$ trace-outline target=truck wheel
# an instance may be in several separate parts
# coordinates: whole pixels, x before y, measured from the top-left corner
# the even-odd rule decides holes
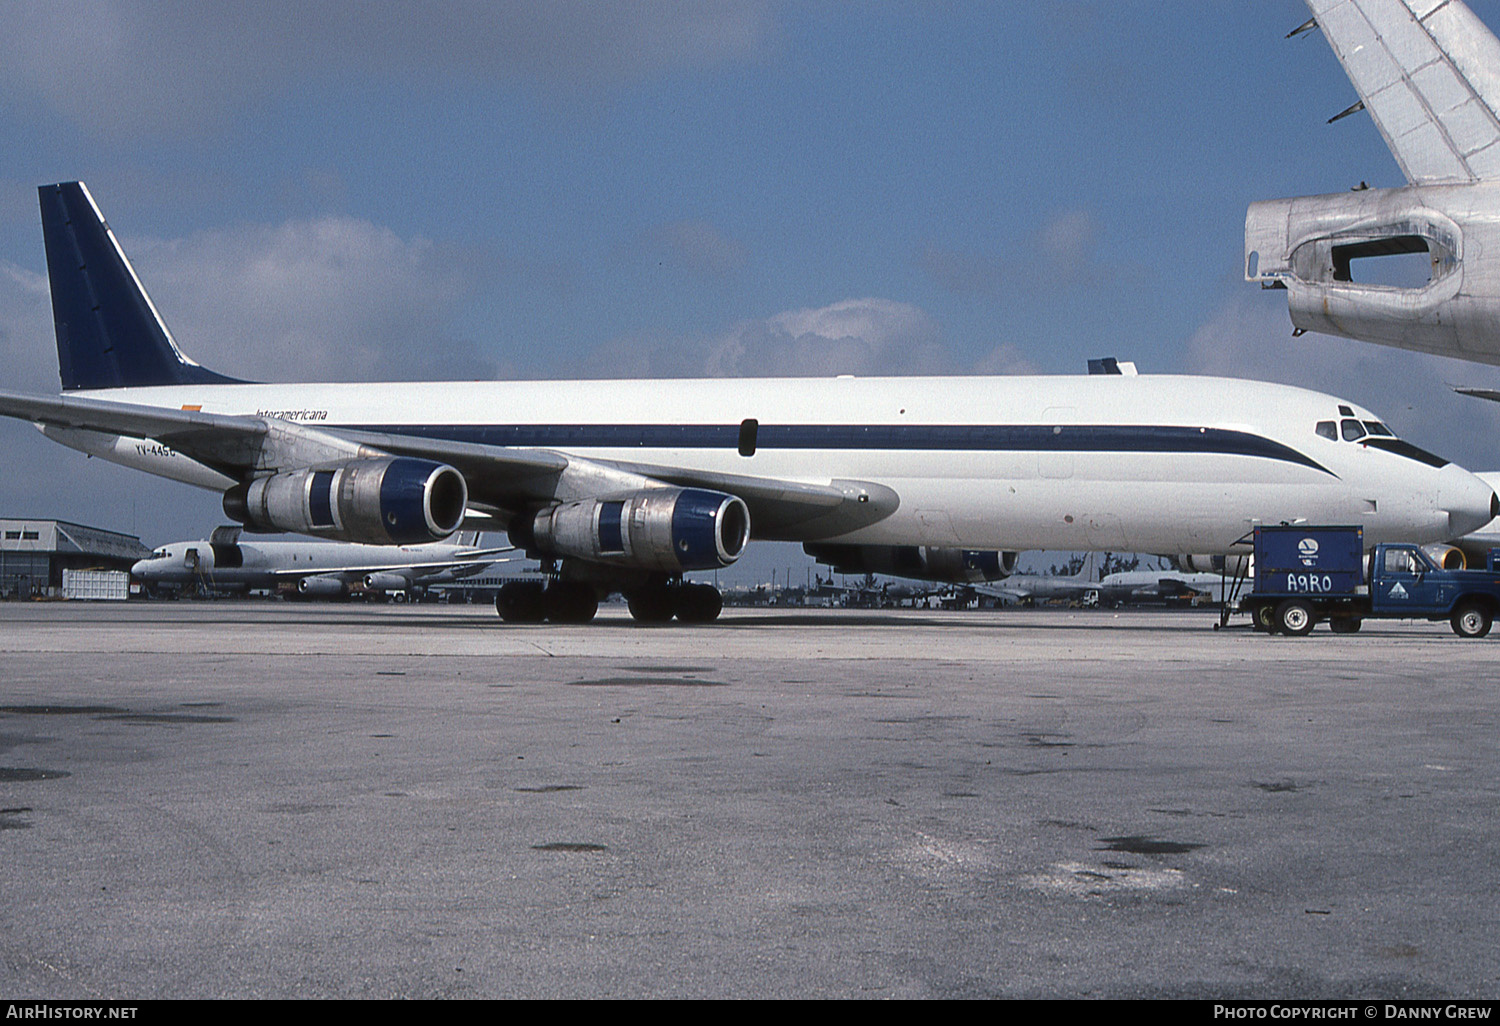
[[[1461,638],[1483,638],[1489,633],[1492,623],[1491,614],[1485,606],[1475,602],[1463,602],[1455,610],[1450,621],[1453,631]]]
[[[1296,599],[1289,599],[1277,606],[1275,613],[1275,622],[1280,631],[1290,636],[1298,637],[1307,635],[1316,623],[1311,607],[1306,602]]]
[[[1361,626],[1361,620],[1355,617],[1336,617],[1329,620],[1330,629],[1335,633],[1357,633]]]

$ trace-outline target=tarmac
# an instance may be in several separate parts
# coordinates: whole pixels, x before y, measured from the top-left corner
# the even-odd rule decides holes
[[[639,626],[613,606],[593,626],[503,625],[487,607],[314,605],[242,600],[217,603],[0,603],[0,993],[12,999],[638,997],[1493,998],[1500,994],[1500,866],[1495,800],[1500,792],[1500,638],[1463,642],[1444,624],[1368,622],[1359,635],[1286,638],[1215,628],[1216,612],[728,610],[716,625]]]

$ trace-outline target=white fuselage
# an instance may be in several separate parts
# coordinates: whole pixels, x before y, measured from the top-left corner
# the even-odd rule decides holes
[[[1297,388],[1235,379],[1177,376],[1016,376],[1012,377],[643,380],[169,386],[72,393],[88,398],[228,414],[272,416],[322,429],[355,428],[556,451],[580,457],[824,484],[836,479],[876,482],[900,495],[894,515],[830,541],[855,544],[957,546],[966,548],[1223,553],[1257,524],[1293,521],[1362,525],[1366,542],[1444,540],[1488,522],[1493,491],[1464,470],[1316,434],[1318,422],[1377,417],[1335,397]],[[205,487],[223,489],[230,480],[160,445],[91,432],[51,427],[49,437],[116,462]],[[759,444],[749,457],[737,451],[734,429],[750,418],[759,424]]]

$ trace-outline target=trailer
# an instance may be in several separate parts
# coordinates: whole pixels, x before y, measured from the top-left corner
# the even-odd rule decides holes
[[[1486,637],[1500,609],[1500,573],[1495,552],[1491,552],[1485,569],[1444,570],[1418,544],[1382,543],[1366,555],[1361,527],[1353,526],[1261,526],[1253,531],[1254,563],[1253,587],[1240,608],[1251,615],[1254,628],[1269,634],[1304,636],[1325,620],[1334,633],[1355,633],[1365,618],[1447,620],[1456,634],[1464,638]]]
[[[62,575],[62,596],[68,600],[90,600],[123,601],[128,599],[130,594],[130,576],[128,571],[120,570],[74,569],[64,568]]]

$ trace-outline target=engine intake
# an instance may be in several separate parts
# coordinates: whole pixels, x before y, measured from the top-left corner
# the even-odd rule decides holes
[[[545,554],[671,573],[727,567],[740,557],[750,536],[750,515],[744,501],[734,495],[698,489],[660,488],[623,495],[589,499],[560,504],[537,513],[530,523],[527,546]]]
[[[372,544],[413,544],[448,538],[461,525],[467,505],[467,485],[462,475],[452,467],[429,461],[400,457],[354,460],[332,466],[311,468],[259,478],[225,491],[223,506],[227,515],[254,530],[268,532],[284,531]]]
[[[1018,558],[1018,552],[917,546],[867,546],[807,543],[803,550],[819,562],[832,566],[835,571],[844,574],[864,574],[875,573],[943,583],[963,584],[1002,580],[1014,573]]]

